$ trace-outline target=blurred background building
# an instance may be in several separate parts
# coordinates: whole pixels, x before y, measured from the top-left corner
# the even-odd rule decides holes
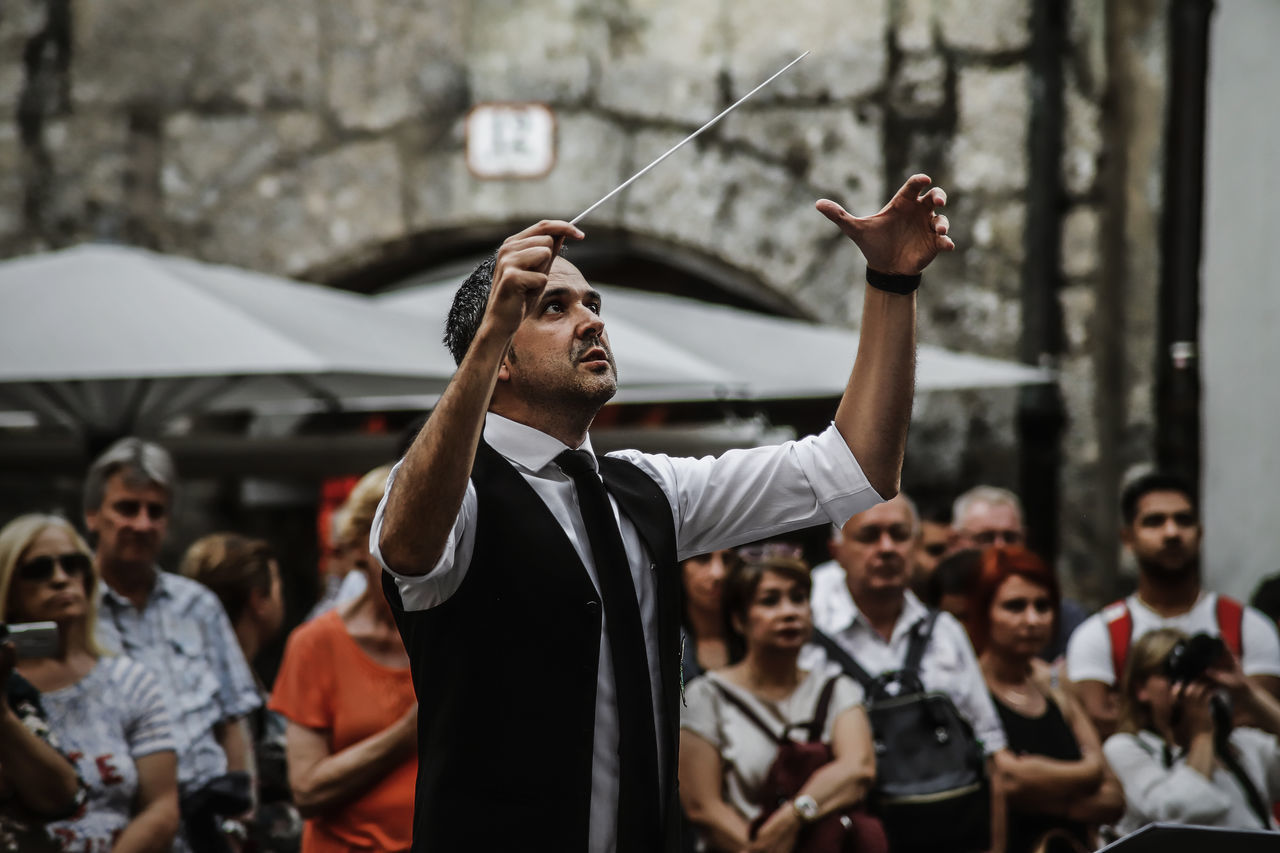
[[[920,293],[920,341],[1055,369],[1057,385],[923,394],[918,400],[905,477],[907,490],[939,503],[978,481],[1013,487],[1026,499],[1034,543],[1058,556],[1068,584],[1082,599],[1103,600],[1118,588],[1117,491],[1132,466],[1162,462],[1204,475],[1210,583],[1240,595],[1277,567],[1273,519],[1280,504],[1280,455],[1274,435],[1280,384],[1269,377],[1280,301],[1270,249],[1275,87],[1280,65],[1267,40],[1280,30],[1280,6],[1268,0],[1135,0],[844,0],[676,2],[672,0],[430,0],[200,0],[8,0],[0,13],[0,255],[7,258],[89,241],[119,242],[372,294],[456,274],[509,233],[540,217],[571,217],[804,49],[813,54],[716,128],[583,222],[589,238],[573,257],[594,280],[857,327],[861,302],[861,258],[811,207],[828,196],[856,212],[874,212],[907,175],[923,170],[948,190],[957,252],[935,262]],[[314,419],[209,421],[228,432],[318,441],[311,470],[284,470],[269,453],[190,462],[192,529],[219,522],[293,542],[299,564],[315,565],[313,523],[323,478],[359,472],[392,451],[406,415],[330,414],[316,440]],[[70,503],[84,460],[19,458],[2,447],[26,434],[12,429],[0,436],[6,516],[40,501]],[[722,403],[699,410],[808,430],[830,416],[829,402],[738,406]],[[541,104],[546,110],[488,113],[486,150],[466,119],[485,120],[485,104]],[[375,453],[341,454],[341,433],[384,435]],[[638,424],[695,416],[651,409],[610,418]],[[532,176],[503,176],[508,155],[531,162]]]

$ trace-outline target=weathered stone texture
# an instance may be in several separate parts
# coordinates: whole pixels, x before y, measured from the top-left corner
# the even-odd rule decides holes
[[[883,158],[880,141],[882,129],[878,121],[849,108],[778,107],[753,110],[744,109],[727,117],[719,129],[719,136],[732,144],[747,146],[763,159],[779,162],[799,180],[806,182],[822,193],[834,194],[846,208],[860,213],[877,210],[883,202]]]
[[[402,175],[394,146],[388,142],[354,143],[302,163],[289,169],[263,175],[227,202],[220,216],[213,221],[207,247],[210,256],[270,272],[296,276],[339,257],[367,252],[404,234],[405,228],[401,201]]]
[[[1097,252],[1099,237],[1100,220],[1098,212],[1090,207],[1081,205],[1074,208],[1068,213],[1063,223],[1062,248],[1062,268],[1065,276],[1075,278],[1090,276],[1098,271],[1099,263]]]
[[[466,102],[465,69],[454,60],[461,28],[449,3],[423,5],[393,0],[325,0],[327,70],[326,93],[329,107],[342,127],[375,131],[387,129],[415,115],[457,112]]]
[[[975,3],[971,0],[936,0],[936,15],[941,27],[943,42],[953,48],[982,52],[998,52],[1024,50],[1030,44],[1030,3],[1025,0],[983,0]]]
[[[151,102],[175,107],[189,100],[255,107],[270,103],[317,105],[320,93],[320,27],[314,0],[276,0],[266,4],[245,0],[219,0],[215,2],[174,3],[163,0],[113,0],[109,3],[76,3],[74,98],[77,103],[105,107]]]
[[[1027,118],[1030,106],[1028,73],[1024,65],[992,70],[970,68],[961,71],[958,84],[959,126],[953,147],[954,181],[957,188],[990,192],[1017,190],[1025,187],[1027,178]]]
[[[235,193],[267,169],[313,149],[325,137],[322,123],[313,113],[291,112],[278,115],[225,115],[203,116],[193,113],[178,113],[164,124],[165,165],[162,174],[166,213],[179,222],[194,223],[214,209],[224,196]]]
[[[769,0],[741,0],[728,6],[724,25],[728,34],[728,69],[735,97],[740,97],[806,49],[813,53],[756,97],[763,103],[797,97],[843,100],[867,94],[881,84],[886,66],[885,32],[888,21],[885,3],[862,0],[845,3],[834,16],[828,0],[801,0],[788,4],[784,10]]]

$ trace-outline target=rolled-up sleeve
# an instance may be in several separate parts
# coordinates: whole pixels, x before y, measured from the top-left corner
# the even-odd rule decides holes
[[[681,559],[720,548],[770,537],[785,532],[826,522],[842,525],[850,517],[882,502],[833,423],[823,433],[775,446],[728,451],[720,457],[680,458],[626,451],[609,454],[634,463],[656,480],[672,504]]]
[[[369,552],[394,580],[400,594],[403,610],[410,611],[430,609],[448,600],[457,590],[463,580],[474,549],[475,526],[474,521],[477,509],[477,496],[473,485],[469,480],[458,514],[450,531],[440,558],[426,575],[404,575],[396,572],[388,566],[380,551],[380,541],[387,499],[402,463],[396,463],[388,477],[383,496],[376,510],[370,531]]]

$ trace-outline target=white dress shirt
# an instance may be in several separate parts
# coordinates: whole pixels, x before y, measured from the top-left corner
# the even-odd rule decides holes
[[[772,447],[730,451],[717,458],[676,458],[627,450],[608,454],[635,464],[658,484],[671,504],[680,559],[822,523],[840,523],[881,501],[834,425],[818,435]],[[515,467],[557,518],[594,583],[598,584],[587,532],[579,512],[575,484],[553,461],[567,447],[555,437],[489,412],[484,429],[484,440]],[[608,638],[602,622],[594,731],[589,848],[594,853],[614,851],[618,800],[618,723],[614,674]],[[470,481],[440,561],[424,576],[399,575],[387,566],[378,549],[386,497],[379,506],[372,525],[370,551],[395,580],[406,610],[425,610],[447,601],[463,583],[473,554],[478,500]],[[658,651],[656,591],[651,571],[653,565],[636,529],[611,500],[635,584],[644,630],[657,732],[664,731]],[[399,464],[388,479],[387,493],[396,479]],[[660,770],[665,778],[665,756],[659,751]],[[589,436],[580,449],[591,450]]]
[[[1006,746],[1006,737],[966,631],[950,613],[940,612],[921,662],[920,677],[926,690],[948,694],[963,717],[969,722],[988,756]],[[912,627],[927,615],[928,610],[910,590],[904,593],[904,607],[887,642],[859,611],[845,583],[824,582],[822,591],[813,595],[812,607],[815,626],[838,642],[872,677],[902,668],[905,662]],[[807,645],[800,661],[802,667],[813,668],[821,665],[822,651],[819,646]]]

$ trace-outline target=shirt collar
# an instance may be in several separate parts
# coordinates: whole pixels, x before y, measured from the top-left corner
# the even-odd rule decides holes
[[[486,416],[484,439],[497,452],[520,467],[535,473],[546,467],[562,452],[570,448],[558,439],[535,428],[490,412]],[[592,467],[599,471],[589,434],[578,449],[590,452]]]
[[[155,582],[148,598],[147,603],[160,598],[173,595],[172,580],[167,572],[156,565],[155,570]],[[114,590],[104,581],[99,578],[100,594],[100,600],[109,600],[120,606],[133,606],[131,601]]]
[[[908,630],[928,614],[928,608],[908,589],[904,594],[903,608],[895,624],[890,643],[897,640],[901,634]],[[848,614],[842,625],[837,627],[836,633],[842,633],[861,623],[869,630],[873,630],[868,622],[857,606],[846,584],[842,584],[832,593],[838,597],[840,608]]]

